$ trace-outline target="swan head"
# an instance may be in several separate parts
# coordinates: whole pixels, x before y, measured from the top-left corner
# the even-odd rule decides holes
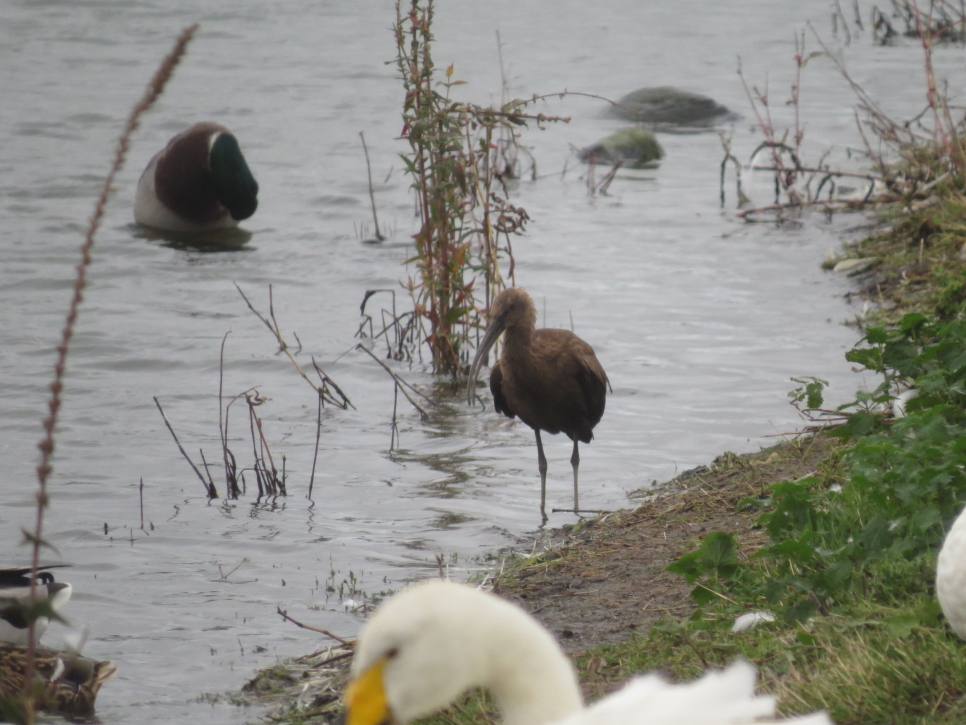
[[[558,719],[580,709],[582,702],[573,669],[551,635],[518,607],[470,586],[437,580],[418,584],[386,600],[361,630],[352,667],[352,681],[346,691],[346,725],[382,725],[390,722],[405,723],[444,708],[469,688],[484,687],[494,695],[507,723],[526,722],[536,725]]]

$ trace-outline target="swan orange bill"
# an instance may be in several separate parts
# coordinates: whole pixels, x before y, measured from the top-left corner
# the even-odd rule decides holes
[[[385,693],[383,679],[383,670],[387,660],[384,656],[352,681],[346,689],[345,699],[346,703],[346,725],[380,725],[391,721],[391,715]]]

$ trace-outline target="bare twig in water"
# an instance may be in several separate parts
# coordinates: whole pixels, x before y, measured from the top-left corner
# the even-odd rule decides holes
[[[418,340],[415,334],[417,330],[417,319],[412,311],[397,315],[395,290],[384,288],[366,290],[359,312],[363,318],[357,331],[355,337],[362,338],[368,337],[374,340],[384,336],[387,346],[387,356],[395,360],[412,361],[412,350],[418,346]],[[375,333],[371,316],[366,311],[366,307],[370,298],[381,292],[389,292],[392,297],[392,311],[381,309],[382,321],[382,331]],[[394,339],[390,340],[390,330],[393,334]],[[368,335],[365,333],[368,326]]]
[[[276,338],[282,352],[286,355],[306,382],[315,389],[317,393],[321,394],[325,400],[334,405],[343,409],[353,407],[350,401],[339,391],[341,397],[337,398],[330,393],[324,384],[320,387],[313,382],[295,359],[283,337],[273,311],[273,296],[272,285],[269,285],[269,298],[271,322],[257,311],[236,282],[235,286],[251,311],[264,323]],[[340,390],[332,382],[333,389]]]
[[[220,350],[219,367],[219,390],[218,394],[219,412],[219,429],[222,447],[222,452],[226,481],[226,494],[229,498],[236,499],[240,496],[237,475],[237,463],[228,446],[227,435],[227,410],[223,408],[224,352],[227,338],[231,331],[229,330],[223,337]],[[225,414],[223,418],[223,410]]]
[[[597,189],[597,192],[602,195],[607,195],[607,191],[614,178],[616,177],[616,174],[623,164],[623,159],[620,159],[615,162],[610,170],[603,178]]]
[[[318,394],[318,406],[316,426],[316,435],[313,459],[308,490],[307,498],[312,501],[313,486],[321,434],[321,416],[323,405],[323,399],[322,394]]]
[[[744,206],[750,201],[744,193],[742,189],[741,168],[741,164],[731,151],[732,140],[732,136],[726,136],[723,132],[719,134],[725,155],[721,163],[720,182],[720,203],[723,208],[725,204],[725,179],[728,160],[732,162],[735,170],[736,186],[736,190],[739,208]]]
[[[416,403],[406,390],[408,388],[434,406],[437,404],[422,393],[397,375],[382,361],[377,357],[367,348],[363,344],[358,344],[355,348],[363,351],[375,360],[392,378],[398,390],[400,390],[413,407],[420,413],[423,419],[428,417],[427,412]]]
[[[146,533],[148,533],[144,526],[144,500],[143,495],[144,487],[143,476],[140,480],[139,487],[140,516],[140,529]]]
[[[378,221],[372,181],[371,168],[370,160],[367,147],[364,136],[364,134],[361,130],[359,133],[363,148],[367,165],[368,187],[371,203],[374,222],[375,233],[375,237],[373,241],[384,241],[385,237],[381,234]]]
[[[255,411],[255,407],[266,400],[250,394],[245,396],[249,408],[254,456],[254,469],[258,483],[260,496],[263,492],[269,495],[286,495],[284,480],[280,479],[270,449],[268,442],[264,434],[262,422]],[[256,427],[258,432],[257,439],[255,433]]]
[[[276,612],[286,620],[301,628],[322,634],[341,643],[343,645],[349,647],[354,647],[356,641],[350,640],[346,640],[326,630],[305,624],[289,616],[287,612],[278,607]]]
[[[210,499],[219,498],[218,494],[213,484],[209,484],[185,451],[178,438],[173,428],[169,422],[157,397],[153,398],[158,409],[161,414],[165,424],[172,435],[180,451],[201,481]]]

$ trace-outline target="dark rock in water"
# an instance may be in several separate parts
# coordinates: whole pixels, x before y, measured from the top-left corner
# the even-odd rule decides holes
[[[672,129],[676,127],[684,129],[706,128],[736,120],[739,116],[710,98],[702,95],[666,86],[654,88],[642,88],[627,94],[618,101],[618,106],[610,106],[609,115],[663,129]]]
[[[664,151],[653,132],[636,128],[628,128],[619,131],[580,151],[579,156],[582,161],[598,164],[613,165],[619,162],[624,166],[630,168],[642,168],[649,165],[653,165],[664,156]]]

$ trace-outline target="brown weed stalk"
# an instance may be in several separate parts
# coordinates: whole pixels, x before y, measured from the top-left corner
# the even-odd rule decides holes
[[[454,79],[452,64],[440,81],[431,55],[433,0],[410,0],[404,13],[402,0],[397,0],[395,32],[398,66],[405,91],[402,137],[410,143],[410,152],[404,156],[407,172],[412,176],[420,227],[413,237],[417,254],[407,262],[416,264],[417,274],[405,283],[413,299],[417,330],[427,323],[424,338],[431,351],[435,371],[457,377],[475,332],[484,325],[482,311],[505,285],[505,276],[513,280],[512,236],[522,232],[529,218],[524,210],[509,203],[507,182],[514,174],[515,157],[509,147],[516,145],[519,129],[531,122],[538,124],[566,119],[525,112],[538,98],[511,101],[496,109],[451,100],[450,91],[464,82]]]
[[[152,78],[143,96],[132,109],[116,147],[113,161],[95,206],[80,250],[81,260],[77,267],[72,297],[57,351],[47,417],[42,421],[45,434],[40,444],[41,459],[37,469],[39,488],[37,495],[37,514],[33,534],[24,530],[25,540],[33,546],[31,569],[30,600],[32,606],[36,598],[36,579],[41,546],[51,546],[42,539],[44,511],[48,505],[47,483],[52,470],[51,460],[55,449],[55,430],[62,400],[63,384],[69,347],[86,283],[87,270],[91,262],[91,250],[108,202],[113,192],[114,179],[122,168],[129,150],[131,136],[138,127],[142,116],[160,96],[185,52],[198,27],[194,24],[184,29]],[[27,658],[25,668],[23,710],[26,722],[31,723],[35,720],[34,702],[30,695],[35,673],[35,642],[34,622],[30,621],[28,632]]]
[[[274,313],[273,290],[271,283],[269,287],[269,318],[265,318],[262,314],[258,312],[236,282],[236,288],[249,308],[274,335],[279,345],[279,351],[285,354],[301,376],[316,392],[323,400],[344,410],[354,406],[341,390],[321,369],[313,359],[313,365],[322,382],[317,384],[311,380],[307,373],[297,361],[282,333]]]

